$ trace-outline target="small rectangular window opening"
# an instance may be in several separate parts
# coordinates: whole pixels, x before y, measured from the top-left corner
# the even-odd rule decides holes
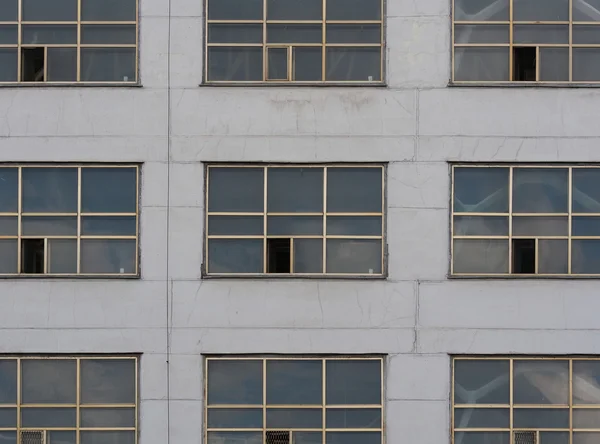
[[[279,238],[275,239],[267,239],[267,273],[291,273],[291,239],[287,238],[282,239]]]
[[[27,82],[45,82],[45,47],[36,47],[34,48],[22,48],[22,81]]]
[[[513,54],[513,81],[537,81],[537,47],[515,47]]]
[[[268,56],[267,57],[267,80],[274,81],[289,81],[289,52],[291,48],[285,47],[272,47],[267,49]]]
[[[290,438],[291,432],[287,431],[266,431],[266,444],[291,444],[291,440]]]
[[[514,274],[535,274],[536,270],[535,261],[536,263],[536,244],[535,239],[513,239],[513,246],[512,269]]]
[[[46,432],[43,430],[30,430],[26,431],[21,431],[20,436],[20,444],[46,444]]]
[[[45,243],[44,239],[22,239],[22,273],[29,274],[44,274]]]
[[[538,444],[537,435],[537,431],[514,431],[514,444]]]

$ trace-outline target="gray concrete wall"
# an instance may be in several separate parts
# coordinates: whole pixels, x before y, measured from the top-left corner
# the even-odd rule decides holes
[[[2,308],[0,312],[0,353],[32,353],[141,352],[141,444],[189,444],[202,442],[202,353],[387,353],[387,443],[449,444],[450,353],[600,353],[598,285],[594,281],[552,280],[502,281],[448,280],[449,256],[449,161],[482,162],[597,162],[600,156],[599,93],[594,89],[521,88],[450,88],[450,0],[387,0],[387,88],[201,87],[203,60],[202,35],[203,22],[201,0],[172,0],[170,19],[167,0],[141,0],[141,88],[0,88],[0,161],[142,162],[141,231],[141,280],[8,279],[0,281]],[[389,278],[383,281],[337,280],[201,280],[203,217],[203,161],[326,162],[388,161],[388,210]],[[167,380],[167,346],[170,351]]]

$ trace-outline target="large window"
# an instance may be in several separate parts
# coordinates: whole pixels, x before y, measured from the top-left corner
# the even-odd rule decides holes
[[[208,274],[237,275],[378,275],[383,275],[384,178],[382,166],[216,166],[208,166],[206,270]]]
[[[0,83],[137,83],[137,0],[0,0]]]
[[[6,166],[0,166],[0,275],[102,275],[131,276],[138,274],[138,167],[129,165],[63,166]]]
[[[506,358],[502,357],[485,358],[454,358],[453,383],[453,444],[597,444],[600,440],[600,358],[535,357]]]
[[[453,82],[464,82],[587,83],[600,83],[600,0],[454,0],[453,17],[454,21],[453,32],[454,43],[453,62]]]
[[[137,359],[133,357],[54,357],[0,357],[0,442],[4,444],[137,444],[137,393]]]
[[[534,165],[510,166],[494,165],[484,166],[453,166],[452,265],[452,275],[509,275],[520,277],[553,276],[567,275],[600,276],[600,167],[590,166],[568,166]]]
[[[383,358],[261,358],[246,357],[242,358],[206,358],[206,444],[383,444]]]
[[[378,83],[382,81],[383,43],[382,0],[207,0],[206,59],[206,82],[335,83]]]

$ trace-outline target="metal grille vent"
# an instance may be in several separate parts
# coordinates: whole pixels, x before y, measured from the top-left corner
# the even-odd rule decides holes
[[[291,444],[291,433],[288,431],[266,431],[266,444]]]
[[[46,432],[43,430],[29,430],[25,431],[20,431],[20,444],[46,444]]]
[[[537,432],[533,431],[514,431],[514,444],[538,444],[537,439]]]

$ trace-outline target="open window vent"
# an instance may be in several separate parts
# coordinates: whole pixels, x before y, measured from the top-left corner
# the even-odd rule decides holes
[[[28,430],[26,431],[20,431],[20,444],[46,444],[46,430]]]
[[[291,444],[291,431],[266,431],[266,444]]]
[[[514,431],[514,444],[538,444],[538,433],[535,431]]]

